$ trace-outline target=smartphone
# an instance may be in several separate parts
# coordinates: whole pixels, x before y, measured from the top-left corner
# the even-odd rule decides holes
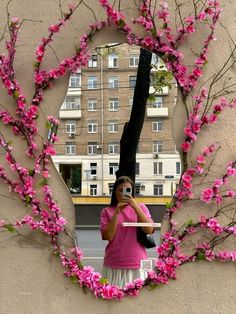
[[[123,187],[123,191],[122,192],[124,196],[126,195],[130,195],[131,197],[132,193],[132,188],[130,187]]]

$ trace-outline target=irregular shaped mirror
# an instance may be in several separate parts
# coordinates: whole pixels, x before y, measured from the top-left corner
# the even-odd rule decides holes
[[[102,209],[109,206],[114,183],[120,160],[120,141],[125,123],[129,121],[132,108],[135,104],[134,93],[139,62],[140,47],[117,43],[104,45],[93,50],[87,66],[70,76],[67,95],[59,113],[60,125],[58,130],[59,140],[55,146],[57,153],[52,159],[70,191],[75,208],[76,218],[76,241],[84,253],[82,265],[92,265],[98,272],[102,272],[104,254],[108,241],[103,241],[100,232],[100,217]],[[181,172],[181,162],[171,134],[171,120],[177,97],[177,91],[175,82],[170,72],[168,72],[163,62],[157,55],[153,54],[151,63],[149,97],[147,103],[144,121],[136,155],[135,187],[134,195],[137,203],[144,203],[148,208],[154,223],[161,224],[165,209],[165,204],[170,201],[177,187]],[[155,247],[147,250],[147,258],[142,262],[141,276],[144,280],[148,271],[154,267],[153,259],[157,256]],[[156,228],[154,234],[157,246],[160,241],[160,228]],[[126,228],[136,228],[128,225]]]

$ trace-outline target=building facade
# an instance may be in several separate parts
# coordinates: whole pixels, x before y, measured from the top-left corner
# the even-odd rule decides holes
[[[125,122],[129,121],[133,100],[133,95],[136,79],[140,51],[138,47],[123,44],[119,46],[115,44],[94,49],[87,66],[77,73],[71,74],[69,82],[68,93],[59,113],[60,123],[58,131],[59,140],[56,145],[57,155],[52,159],[71,192],[84,196],[110,196],[115,178],[115,173],[118,168],[119,160],[119,143]],[[171,127],[171,119],[176,101],[176,84],[172,81],[171,86],[166,86],[161,90],[156,90],[151,82],[150,91],[152,100],[148,101],[144,125],[142,131],[137,154],[135,195],[152,196],[172,196],[176,189],[181,172],[181,165],[179,156],[172,138]],[[152,62],[154,66],[151,72],[151,76],[155,75],[155,72],[165,69],[161,60],[154,56]]]

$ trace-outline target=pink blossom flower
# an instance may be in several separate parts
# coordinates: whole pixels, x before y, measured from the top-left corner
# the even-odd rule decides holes
[[[17,17],[13,17],[12,19],[11,17],[11,22],[15,24],[19,23],[20,19]]]
[[[69,3],[68,6],[69,10],[72,11],[74,10],[76,5],[73,3]]]
[[[55,24],[52,25],[48,28],[49,32],[50,32],[54,33],[59,32],[60,28],[59,25]]]
[[[197,77],[201,77],[202,75],[202,70],[201,69],[197,67],[198,68],[196,68],[193,70],[193,74]]]
[[[199,218],[199,222],[200,222],[202,228],[206,227],[207,225],[207,217],[203,215],[202,214]]]
[[[188,23],[193,23],[195,19],[194,18],[193,16],[189,16],[184,20]]]
[[[182,180],[186,182],[190,182],[192,180],[192,176],[190,174],[186,173],[185,172],[182,176]]]
[[[203,11],[202,11],[198,14],[197,19],[200,21],[202,21],[206,19],[206,13]]]
[[[181,146],[181,147],[184,152],[188,152],[190,149],[190,143],[188,142],[184,142]]]
[[[221,227],[216,218],[213,218],[209,219],[207,223],[207,227],[211,229],[214,233],[219,234],[221,234],[223,232],[223,228]]]
[[[213,250],[206,250],[205,253],[205,258],[209,261],[211,261],[215,259],[215,254],[211,251]]]
[[[144,46],[152,49],[154,44],[152,37],[148,36],[146,36],[142,41],[142,43]]]
[[[213,190],[210,188],[208,188],[204,190],[203,191],[201,195],[201,198],[200,198],[203,202],[208,203],[210,203],[214,195]]]
[[[206,162],[206,158],[202,155],[198,155],[197,158],[198,163],[203,164]]]
[[[186,29],[187,33],[194,33],[196,31],[192,24],[191,24],[187,26]]]
[[[230,176],[236,176],[236,169],[231,166],[228,166],[227,169],[227,175]]]
[[[215,179],[214,184],[214,186],[218,188],[219,187],[223,185],[224,185],[224,183],[222,179]]]
[[[45,148],[44,152],[45,150],[45,154],[50,155],[52,156],[56,154],[56,152],[54,148],[50,145],[49,145]]]

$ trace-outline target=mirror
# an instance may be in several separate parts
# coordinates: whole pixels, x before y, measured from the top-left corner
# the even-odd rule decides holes
[[[70,191],[75,208],[76,220],[76,241],[84,253],[83,260],[83,265],[92,265],[98,272],[102,272],[104,252],[108,242],[102,240],[99,228],[101,209],[109,206],[116,173],[119,163],[120,141],[124,125],[129,119],[132,107],[140,52],[140,47],[114,43],[95,48],[92,52],[87,66],[70,76],[67,95],[59,113],[60,123],[58,131],[59,140],[55,146],[57,154],[53,159],[57,169],[61,175]],[[151,64],[149,98],[147,102],[145,118],[136,156],[136,178],[134,192],[137,203],[145,203],[149,210],[154,223],[161,223],[165,210],[165,204],[170,201],[177,187],[181,172],[181,162],[171,134],[171,119],[176,102],[177,86],[171,74],[167,70],[163,62],[157,55],[153,54]],[[144,280],[147,270],[154,267],[152,262],[156,255],[156,249],[147,249],[149,263],[143,263],[142,276]],[[157,246],[160,241],[160,230],[156,228],[154,235]]]

